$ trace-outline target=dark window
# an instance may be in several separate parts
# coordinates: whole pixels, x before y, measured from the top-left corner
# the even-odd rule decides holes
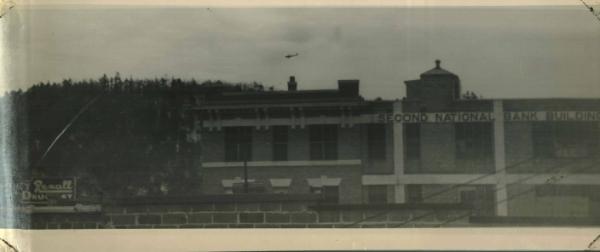
[[[288,126],[275,126],[271,129],[273,129],[273,160],[278,161],[284,161],[288,160]]]
[[[407,194],[407,202],[412,203],[422,203],[423,201],[422,185],[408,185],[406,186]]]
[[[466,205],[473,206],[475,205],[475,202],[477,199],[475,190],[463,190],[465,191],[460,191],[460,202]]]
[[[224,127],[225,141],[225,157],[226,161],[247,161],[251,160],[252,154],[252,127]]]
[[[332,160],[337,159],[337,125],[310,125],[309,128],[310,154],[311,160]]]
[[[492,132],[493,132],[491,123],[483,122],[478,122],[474,123],[455,123],[456,135],[456,157],[460,159],[478,159],[491,158],[493,155],[493,149],[492,144],[493,140]]]
[[[539,185],[535,186],[535,191],[536,197],[561,197],[559,196],[568,197],[577,197],[575,196],[587,197],[591,194],[597,194],[595,193],[590,193],[589,186],[579,185],[553,185],[548,184],[544,185]]]
[[[420,159],[421,152],[420,149],[421,149],[420,144],[420,124],[416,124],[412,123],[410,124],[406,124],[404,125],[405,129],[405,134],[406,144],[405,142],[406,158],[409,159]]]
[[[387,203],[387,186],[383,185],[376,185],[374,186],[367,186],[368,199],[368,203]]]
[[[598,141],[599,137],[598,130],[598,124],[595,122],[534,122],[532,128],[533,144],[534,154],[536,157],[549,158],[576,158],[592,156],[598,154]]]
[[[475,216],[491,216],[495,214],[497,200],[495,196],[495,190],[491,186],[485,185],[487,186],[475,186],[471,188],[466,188],[463,190],[459,190],[460,194],[460,203],[461,203],[472,208],[472,214]]]
[[[385,124],[368,124],[368,158],[371,160],[382,160],[386,158],[386,131]]]
[[[321,194],[322,194],[323,201],[331,203],[338,203],[339,201],[339,187],[337,186],[324,186],[323,185]]]
[[[320,187],[311,187],[311,193],[316,194],[320,194],[322,199],[322,201],[330,203],[338,203],[339,201],[339,187],[337,186],[324,186]]]

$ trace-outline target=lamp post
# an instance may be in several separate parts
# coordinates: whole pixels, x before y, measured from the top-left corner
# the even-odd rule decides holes
[[[245,148],[241,146],[243,145],[242,144],[238,144],[238,148],[239,148],[242,147],[240,153],[242,154],[243,163],[244,181],[244,192],[246,195],[249,191],[248,174],[248,170],[247,163],[248,157],[247,148]]]

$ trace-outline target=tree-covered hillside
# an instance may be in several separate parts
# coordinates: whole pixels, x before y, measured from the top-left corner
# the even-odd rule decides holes
[[[31,177],[77,177],[79,198],[127,196],[187,195],[199,193],[197,166],[202,154],[198,145],[188,136],[192,124],[190,116],[185,110],[193,94],[203,93],[209,95],[214,91],[251,89],[261,91],[264,87],[259,84],[234,84],[217,81],[206,81],[200,84],[194,80],[168,79],[122,79],[118,73],[112,77],[103,76],[99,79],[78,81],[67,79],[59,83],[40,83],[24,91],[13,91],[2,96],[3,104],[12,104],[12,123],[14,129],[17,163],[16,180]],[[77,118],[58,140],[45,157],[42,157],[52,142],[67,126],[73,118]],[[75,116],[81,111],[80,117]]]

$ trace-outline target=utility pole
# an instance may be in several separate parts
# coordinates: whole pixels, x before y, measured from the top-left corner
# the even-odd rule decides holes
[[[249,186],[248,181],[248,175],[247,160],[245,157],[243,162],[244,174],[244,193],[246,193],[247,194],[249,190],[248,191]]]
[[[248,157],[247,152],[247,148],[243,148],[241,152],[244,154],[242,156],[243,158],[244,179],[244,192],[246,195],[249,191],[248,176],[248,170],[247,163]]]

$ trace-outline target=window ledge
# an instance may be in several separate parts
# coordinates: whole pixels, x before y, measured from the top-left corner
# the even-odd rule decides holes
[[[281,166],[285,167],[302,166],[329,166],[352,165],[359,165],[363,162],[359,159],[351,159],[349,160],[314,160],[292,161],[251,161],[247,162],[247,167],[270,167]],[[232,167],[241,167],[244,165],[243,162],[205,162],[201,164],[203,168],[209,168]]]

